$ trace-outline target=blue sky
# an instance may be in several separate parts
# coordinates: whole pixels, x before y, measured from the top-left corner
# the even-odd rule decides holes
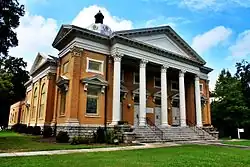
[[[234,66],[236,62],[244,59],[249,60],[250,52],[250,23],[249,19],[250,13],[250,0],[135,0],[131,1],[127,0],[76,0],[72,1],[64,0],[21,0],[20,2],[26,5],[26,15],[21,20],[21,24],[17,31],[19,42],[19,46],[9,51],[13,56],[22,57],[28,62],[28,70],[36,56],[37,52],[42,52],[52,54],[58,54],[51,46],[52,42],[61,24],[71,24],[86,27],[93,22],[93,15],[100,9],[103,13],[105,17],[104,22],[110,26],[112,30],[117,30],[147,27],[165,25],[169,25],[201,55],[207,62],[207,66],[211,67],[215,70],[210,74],[210,87],[213,89],[216,79],[222,68],[226,68],[234,72]]]

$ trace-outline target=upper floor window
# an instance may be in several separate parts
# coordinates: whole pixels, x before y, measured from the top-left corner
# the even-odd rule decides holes
[[[68,61],[64,63],[63,66],[63,74],[67,73],[68,71],[69,62]]]
[[[97,60],[89,58],[87,58],[87,67],[86,71],[89,72],[98,73],[103,74],[103,67],[104,61]]]
[[[171,90],[174,91],[178,91],[179,89],[179,85],[177,81],[171,81]]]
[[[124,70],[121,70],[121,81],[124,82]]]
[[[200,86],[200,93],[203,93],[203,84],[201,82],[199,86]]]
[[[139,73],[134,72],[133,79],[133,83],[135,84],[139,84]]]
[[[45,88],[45,82],[42,86],[40,103],[39,114],[39,118],[42,118],[44,113],[45,107],[45,97],[46,93]]]
[[[35,88],[34,93],[33,101],[33,105],[32,118],[36,117],[35,116],[37,105],[38,97],[38,93],[37,88]]]
[[[60,115],[65,115],[66,103],[66,93],[68,92],[64,91],[61,91],[60,97],[61,95],[60,102]]]
[[[161,86],[161,79],[158,77],[154,77],[154,87],[160,88]]]

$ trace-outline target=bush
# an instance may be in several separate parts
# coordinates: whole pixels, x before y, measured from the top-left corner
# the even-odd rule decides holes
[[[44,128],[43,133],[43,137],[46,138],[53,136],[52,135],[52,128],[48,126],[47,126],[45,127]]]
[[[26,130],[26,133],[29,134],[33,134],[33,132],[34,128],[32,126],[28,126]]]
[[[71,141],[71,143],[70,141],[71,145],[85,144],[89,144],[93,143],[93,139],[89,137],[75,136],[74,136]]]
[[[67,132],[60,131],[56,137],[56,141],[59,143],[68,143],[69,139],[69,136]]]
[[[108,130],[106,133],[105,138],[105,142],[108,144],[120,144],[118,143],[122,141],[119,141],[119,139],[118,135],[115,130]]]
[[[35,126],[33,130],[33,133],[31,134],[36,135],[40,135],[41,133],[41,127],[39,126]]]
[[[94,139],[95,138],[97,143],[104,143],[105,141],[105,132],[104,128],[99,127],[97,130],[96,134],[94,135]]]
[[[27,125],[24,124],[20,124],[18,131],[20,133],[26,133],[27,129]]]
[[[18,132],[19,126],[20,128],[20,124],[18,123],[16,124],[14,124],[11,128],[12,131],[17,132]]]

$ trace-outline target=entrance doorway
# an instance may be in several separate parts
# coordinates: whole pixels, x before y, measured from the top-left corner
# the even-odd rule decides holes
[[[134,106],[134,126],[139,126],[139,106],[140,105],[136,104]]]
[[[174,96],[172,100],[172,126],[180,126],[180,116],[179,101],[179,94],[178,94]]]
[[[155,125],[157,126],[161,125],[161,107],[156,107],[154,108],[155,112]]]

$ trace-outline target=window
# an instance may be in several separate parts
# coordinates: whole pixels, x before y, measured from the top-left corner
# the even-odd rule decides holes
[[[161,98],[155,98],[155,105],[161,105]]]
[[[86,71],[88,72],[101,73],[102,75],[103,71],[103,64],[104,62],[99,60],[95,60],[93,59],[87,58],[87,67]]]
[[[36,108],[37,108],[38,94],[37,96],[38,93],[37,88],[35,88],[33,100],[33,105],[32,118],[36,117],[35,116]]]
[[[139,103],[139,95],[135,95],[134,98],[134,103]]]
[[[87,96],[87,100],[86,113],[89,114],[97,114],[98,104],[98,91],[99,91],[98,89],[89,87],[88,89]]]
[[[200,86],[200,93],[203,93],[203,84],[201,82],[199,86]]]
[[[134,72],[133,83],[135,84],[139,84],[139,73]]]
[[[161,79],[158,77],[154,77],[154,87],[156,87],[160,88],[161,86]]]
[[[60,115],[65,115],[66,101],[66,92],[65,91],[61,91],[60,107]]]
[[[178,91],[179,89],[179,85],[177,81],[171,81],[171,90],[174,91]]]
[[[68,68],[69,62],[67,62],[63,64],[63,74],[67,73],[68,72]]]
[[[45,88],[45,84],[42,85],[41,95],[39,113],[39,118],[42,118],[43,116],[44,111],[45,107],[45,99],[46,93]]]
[[[124,70],[121,70],[121,81],[124,82]]]

